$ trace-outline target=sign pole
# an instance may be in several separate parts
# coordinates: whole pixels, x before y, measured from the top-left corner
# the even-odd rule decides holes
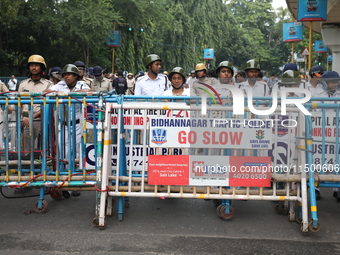
[[[314,22],[310,21],[309,39],[309,49],[308,64],[308,70],[312,69],[311,68],[312,60],[312,39],[313,29],[312,31],[313,27],[313,23]]]
[[[294,63],[294,40],[292,43],[292,58],[291,62]]]

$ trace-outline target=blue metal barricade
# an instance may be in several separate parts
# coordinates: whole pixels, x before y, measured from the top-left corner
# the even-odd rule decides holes
[[[238,146],[228,147],[222,132],[219,138],[213,138],[213,132],[210,132],[210,142],[206,146],[195,144],[191,146],[187,143],[192,143],[190,135],[194,134],[195,128],[187,129],[180,127],[172,133],[172,124],[165,128],[151,128],[151,123],[158,123],[172,121],[179,124],[178,116],[182,116],[182,122],[187,120],[185,112],[189,112],[190,121],[212,123],[217,118],[224,119],[234,117],[232,113],[233,107],[225,104],[221,106],[208,103],[207,114],[202,116],[200,99],[183,97],[133,97],[125,96],[121,102],[110,104],[111,111],[107,109],[105,119],[111,119],[106,122],[103,162],[110,162],[103,170],[101,191],[106,192],[105,197],[99,207],[96,224],[101,227],[105,226],[105,209],[108,197],[118,197],[118,217],[121,221],[123,217],[124,198],[132,196],[137,197],[184,198],[212,199],[216,202],[218,215],[225,220],[231,219],[234,215],[234,211],[230,204],[231,200],[259,200],[288,201],[288,212],[290,221],[301,220],[302,224],[302,231],[308,231],[307,188],[306,171],[299,171],[298,165],[305,165],[305,139],[304,135],[305,123],[304,115],[296,108],[289,108],[288,118],[298,121],[299,125],[284,128],[280,125],[282,121],[280,113],[276,111],[272,114],[273,122],[267,115],[266,123],[275,123],[265,130],[267,136],[271,137],[272,141],[260,142],[264,130],[258,130],[256,139],[247,142],[253,143],[253,148]],[[205,180],[205,173],[194,175],[189,157],[197,157],[195,163],[206,160],[229,160],[234,159],[243,160],[248,159],[254,161],[258,158],[262,160],[268,159],[275,170],[271,174],[268,180],[269,186],[242,185],[246,179],[254,181],[258,176],[247,175],[243,180],[242,173],[237,173],[230,177],[233,181],[225,181],[225,176],[220,176],[224,181],[219,181],[212,178]],[[169,178],[164,182],[157,182],[164,176],[155,174],[158,170],[153,168],[150,176],[150,165],[171,164],[167,160],[180,162],[185,159],[184,169],[174,169],[186,173],[186,177],[166,172],[167,177],[177,177],[175,182],[169,182]],[[249,119],[262,120],[258,116],[245,112],[242,118],[232,118],[238,121]],[[295,202],[299,202],[302,206],[300,215],[295,215]],[[112,129],[117,129],[119,137],[113,145]],[[260,108],[267,109],[262,101],[267,99],[259,99],[256,103]],[[182,142],[176,141],[182,131],[187,133]],[[206,132],[215,130],[210,126],[205,126]],[[281,148],[288,150],[283,159]],[[230,140],[239,139],[230,136]],[[125,136],[129,137],[126,143]],[[291,168],[298,169],[294,172]],[[251,129],[246,130],[251,133]]]
[[[305,167],[308,172],[309,178],[309,188],[311,219],[309,226],[309,229],[314,232],[319,231],[320,225],[318,214],[316,196],[316,188],[323,187],[333,188],[335,196],[338,201],[338,188],[340,187],[339,164],[339,117],[340,103],[339,98],[313,98],[310,104],[305,104],[310,107],[312,115],[306,118],[306,142],[307,164]]]
[[[38,196],[39,198],[33,209],[38,213],[46,212],[48,205],[44,197],[48,192],[53,199],[59,200],[63,195],[62,191],[95,190],[99,171],[102,167],[101,155],[102,151],[102,114],[106,101],[116,102],[116,96],[90,93],[9,93],[1,94],[0,104],[3,123],[0,134],[2,139],[1,148],[1,155],[0,185],[2,194],[6,197],[15,197]],[[90,170],[86,169],[86,143],[88,136],[88,125],[91,125],[97,136],[95,141],[96,163],[95,168]],[[99,121],[93,113],[91,121],[87,121],[88,115],[88,109],[98,112]],[[40,109],[40,116],[37,117],[37,109]]]

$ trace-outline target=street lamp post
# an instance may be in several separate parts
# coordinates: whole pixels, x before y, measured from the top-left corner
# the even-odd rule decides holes
[[[194,45],[193,49],[194,53],[194,61],[195,59],[195,52],[196,38],[198,37],[194,37]],[[194,63],[194,68],[195,66],[195,61]]]

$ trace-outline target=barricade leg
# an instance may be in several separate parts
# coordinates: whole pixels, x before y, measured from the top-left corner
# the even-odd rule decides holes
[[[306,126],[307,138],[306,142],[307,146],[306,148],[307,152],[307,164],[309,171],[308,170],[309,182],[310,206],[311,212],[311,221],[308,226],[309,226],[309,230],[313,231],[311,232],[316,232],[320,230],[320,225],[318,221],[318,218],[316,200],[315,183],[314,172],[310,170],[314,169],[311,167],[313,164],[313,149],[312,147],[313,141],[311,137],[312,129],[311,120],[310,118],[306,118]]]
[[[120,118],[119,117],[120,122],[118,131],[119,135],[119,138],[118,147],[120,150],[119,157],[118,172],[119,176],[127,176],[127,165],[125,149],[125,138],[124,136],[125,132],[124,125],[124,121],[123,116],[124,118],[124,112],[121,108],[119,112]],[[123,220],[124,205],[125,203],[129,203],[128,200],[130,200],[126,197],[120,196],[117,201],[118,211],[118,220],[121,221]],[[119,186],[126,185],[126,183],[119,182]]]
[[[105,215],[107,195],[108,179],[108,174],[111,169],[111,161],[104,162],[100,160],[103,155],[103,158],[108,158],[111,153],[111,122],[109,117],[109,107],[107,107],[105,114],[105,125],[103,128],[103,123],[102,112],[98,112],[98,125],[97,150],[96,167],[98,168],[97,177],[97,188],[100,187],[100,190],[97,189],[96,196],[97,200],[96,209],[96,216],[93,221],[93,224],[101,228],[105,228]],[[103,107],[103,101],[101,97],[98,104],[101,110]],[[104,132],[104,143],[102,142],[103,130]]]
[[[234,210],[232,206],[231,205],[231,200],[229,200],[223,199],[221,205],[218,206],[216,210],[218,216],[225,220],[231,220],[234,216]]]
[[[48,205],[48,204],[44,199],[45,188],[43,187],[44,186],[40,187],[40,195],[39,199],[36,203],[34,207],[34,211],[37,213],[42,214],[40,213],[45,213],[47,211]]]
[[[289,201],[289,218],[288,216],[289,221],[294,222],[296,217],[296,213],[295,209],[296,205],[295,201]]]

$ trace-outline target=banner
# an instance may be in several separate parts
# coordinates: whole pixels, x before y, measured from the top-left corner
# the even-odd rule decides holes
[[[130,166],[132,166],[132,170],[139,171],[143,170],[143,165],[146,165],[146,170],[147,168],[148,160],[148,156],[157,154],[166,155],[172,154],[175,155],[182,155],[183,153],[181,148],[172,148],[172,151],[168,148],[161,148],[161,149],[146,147],[145,150],[143,145],[132,145],[134,147],[126,146],[125,150],[127,169],[130,169]],[[95,149],[94,144],[86,144],[86,164],[85,168],[88,170],[95,169]],[[112,153],[111,160],[112,170],[117,170],[117,161],[118,149],[116,144],[112,144]],[[132,159],[130,162],[130,155],[132,155]],[[144,155],[146,160],[144,162]]]
[[[299,0],[298,3],[298,21],[325,21],[327,18],[327,0]]]
[[[208,49],[204,49],[204,52],[203,59],[211,60],[214,59],[214,49],[210,48]]]
[[[327,52],[328,50],[327,46],[326,48],[322,40],[316,40],[315,43],[315,51],[316,53],[320,53]]]
[[[283,42],[289,42],[298,41],[302,41],[302,27],[301,23],[298,25],[294,24],[296,23],[290,22],[292,23],[283,23]]]
[[[108,37],[107,38],[107,42],[106,42],[109,48],[110,47],[120,47],[121,45],[121,31],[112,31],[111,33],[112,35]]]
[[[229,156],[214,156],[190,155],[172,156],[150,155],[148,166],[148,185],[180,185],[203,186],[233,186],[256,187],[270,187],[272,181],[270,181],[272,169],[270,163],[270,157]]]
[[[312,120],[313,124],[312,136],[313,138],[313,157],[315,166],[321,166],[321,164],[329,165],[333,165],[339,163],[340,153],[340,148],[336,148],[336,144],[335,143],[337,134],[339,137],[340,135],[339,125],[337,125],[337,120],[335,112],[325,112],[326,114],[324,115],[320,112],[313,112]],[[322,143],[322,138],[326,139],[324,145]]]
[[[272,140],[272,128],[273,120],[249,119],[251,120],[241,119],[224,119],[178,118],[174,119],[168,118],[152,118],[150,121],[150,130],[149,141],[150,147],[163,147],[206,148],[250,149],[263,149],[267,150],[271,148]]]

